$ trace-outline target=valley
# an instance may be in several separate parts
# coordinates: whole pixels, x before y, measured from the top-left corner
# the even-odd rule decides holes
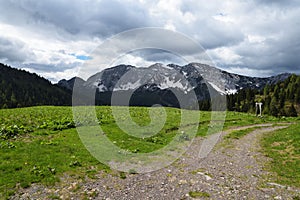
[[[300,1],[258,0],[215,1],[193,0],[137,0],[77,0],[73,1],[25,0],[0,0],[0,200],[175,200],[211,199],[216,200],[300,200],[300,25]]]

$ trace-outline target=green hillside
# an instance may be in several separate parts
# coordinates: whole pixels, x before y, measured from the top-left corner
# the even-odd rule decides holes
[[[23,70],[16,69],[0,63],[0,108],[6,108],[23,107],[41,105],[71,105],[71,94],[55,85],[51,84],[51,82],[41,77],[36,74],[27,72]]]

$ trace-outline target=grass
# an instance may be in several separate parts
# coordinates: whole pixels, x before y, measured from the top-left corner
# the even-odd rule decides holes
[[[272,116],[268,116],[266,115],[262,117],[257,117],[254,115],[249,113],[233,112],[227,112],[226,115],[226,120],[224,126],[225,130],[226,129],[232,126],[241,126],[257,124],[270,123],[289,122],[298,122],[300,119],[300,118],[296,118],[288,117],[277,118]]]
[[[266,156],[272,158],[272,160],[267,167],[270,170],[276,173],[277,175],[275,178],[276,182],[281,184],[299,187],[300,185],[300,123],[289,126],[289,127],[285,129],[279,130],[266,134],[262,140],[262,144],[263,150]]]
[[[223,138],[227,139],[239,139],[244,136],[253,131],[259,128],[260,127],[254,127],[252,128],[245,129],[243,130],[239,130],[233,131],[228,134]]]
[[[32,183],[36,183],[40,182],[47,185],[51,185],[58,181],[59,181],[59,176],[66,172],[71,174],[75,174],[79,176],[89,172],[90,167],[93,166],[98,170],[109,169],[104,165],[103,165],[89,154],[89,153],[81,142],[75,129],[70,129],[59,132],[53,135],[33,137],[29,139],[25,138],[18,140],[10,141],[14,146],[12,149],[2,145],[0,151],[1,151],[0,158],[1,161],[0,166],[1,177],[0,182],[0,192],[3,193],[7,196],[14,192],[16,185],[19,185],[24,188],[29,187]],[[5,141],[0,143],[7,143]]]
[[[190,191],[189,194],[190,197],[194,198],[198,198],[202,197],[203,198],[204,197],[209,198],[210,196],[210,194],[206,192],[196,191]]]
[[[219,149],[221,147],[228,148],[232,148],[234,147],[233,142],[233,140],[237,140],[250,133],[254,131],[265,127],[259,126],[255,126],[257,127],[253,127],[240,130],[235,130],[230,132],[226,135],[224,136],[224,140],[220,143],[218,145]]]
[[[41,107],[35,107],[11,109],[0,109],[0,192],[0,198],[6,198],[13,194],[18,187],[28,188],[32,183],[54,184],[59,181],[59,177],[64,173],[75,174],[84,177],[86,174],[92,177],[98,170],[104,170],[109,171],[108,167],[98,162],[86,149],[79,137],[75,127],[83,124],[90,123],[89,113],[85,113],[76,124],[73,121],[72,107],[39,106]],[[123,149],[135,153],[142,153],[151,152],[161,148],[170,143],[178,133],[182,111],[187,114],[187,118],[183,124],[179,139],[185,141],[192,139],[189,133],[193,128],[199,126],[196,134],[199,136],[205,136],[210,127],[214,132],[215,123],[210,123],[211,117],[211,112],[185,111],[173,108],[165,108],[166,121],[163,124],[162,129],[153,135],[151,132],[151,119],[149,114],[153,111],[154,116],[153,120],[160,120],[164,114],[161,109],[152,109],[141,107],[129,107],[130,119],[142,127],[150,126],[150,129],[145,128],[141,138],[120,129],[112,113],[111,107],[102,106],[95,108],[97,119],[91,122],[101,126],[105,134],[111,142]],[[226,116],[225,129],[234,126],[239,126],[257,123],[275,122],[297,120],[291,118],[279,119],[271,117],[258,118],[251,114],[228,112]],[[120,111],[120,119],[126,122],[128,116],[124,114],[125,107],[116,107],[117,111]],[[135,132],[134,127],[128,126],[130,132]],[[126,177],[122,173],[121,178]],[[132,169],[130,172],[135,173]]]

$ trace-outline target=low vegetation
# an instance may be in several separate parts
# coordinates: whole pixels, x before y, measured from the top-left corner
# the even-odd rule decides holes
[[[265,155],[272,159],[267,167],[272,171],[276,173],[277,182],[286,185],[295,186],[300,187],[300,124],[298,123],[293,125],[292,125],[285,129],[269,133],[263,138],[262,143],[263,148]]]
[[[75,128],[77,124],[73,122],[72,107],[67,107],[40,106],[42,107],[34,107],[11,109],[0,109],[0,172],[1,176],[0,183],[0,198],[10,196],[20,187],[27,188],[33,183],[53,184],[59,181],[59,177],[65,173],[83,178],[87,175],[91,177],[100,170],[110,171],[108,167],[98,162],[95,158],[91,156],[82,143]],[[107,136],[113,143],[121,148],[135,153],[146,152],[150,152],[163,147],[169,143],[178,132],[178,127],[180,123],[180,116],[181,110],[173,108],[166,108],[167,120],[160,132],[150,137],[142,138],[138,138],[127,134],[120,129],[116,123],[110,107],[101,106],[96,108],[97,122],[102,128]],[[226,116],[226,120],[224,125],[225,129],[234,126],[238,126],[270,122],[289,121],[294,121],[298,119],[294,118],[280,118],[270,117],[258,118],[250,114],[232,112],[228,112]],[[148,125],[151,120],[149,116],[149,108],[139,107],[130,107],[130,115],[133,121],[142,126]],[[200,111],[200,121],[195,120],[199,125],[197,136],[205,136],[209,127],[213,127],[215,123],[210,123],[211,113]],[[189,135],[182,133],[181,140],[190,140]],[[184,124],[185,128],[192,126],[194,122],[191,119],[188,123]],[[295,146],[295,155],[299,155],[299,146]],[[119,178],[126,178],[126,174],[121,173]],[[291,131],[296,131],[298,127],[294,127]],[[290,139],[284,140],[286,138],[278,138],[289,142]],[[136,171],[130,171],[133,175]],[[197,111],[186,111],[189,112],[199,112]]]
[[[226,139],[224,140],[229,139],[239,139],[249,133],[257,129],[258,129],[258,127],[254,127],[252,128],[245,129],[243,130],[239,130],[233,131],[228,134],[224,137]]]
[[[210,196],[210,194],[206,192],[196,191],[190,191],[189,194],[190,197],[195,198],[209,198]]]
[[[1,176],[0,183],[0,193],[4,193],[6,197],[14,192],[16,187],[28,187],[33,183],[41,182],[47,185],[59,181],[59,176],[66,172],[71,175],[84,176],[85,173],[91,175],[99,170],[108,170],[108,168],[100,163],[92,157],[81,142],[75,129],[70,129],[42,136],[38,135],[27,136],[22,138],[6,140],[2,140],[0,144],[0,160],[1,158],[0,169]]]

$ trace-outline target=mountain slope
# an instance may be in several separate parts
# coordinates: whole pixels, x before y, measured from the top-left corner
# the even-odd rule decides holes
[[[83,85],[85,81],[79,77],[74,77],[68,80],[64,79],[60,80],[57,84],[59,87],[64,88],[70,91],[72,91],[76,80],[77,81],[79,82],[76,84],[81,84]]]
[[[203,83],[208,84],[221,94],[232,94],[244,88],[262,89],[267,84],[274,84],[287,78],[292,74],[288,74],[288,73],[266,78],[260,78],[244,76],[227,72],[207,65],[196,63],[192,63],[182,66],[175,65],[173,64],[165,65],[157,63],[146,68],[139,68],[129,65],[119,65],[112,68],[106,69],[92,76],[86,81],[85,86],[92,88],[97,88],[100,92],[124,90],[136,89],[142,85],[149,84],[154,84],[161,89],[173,88],[177,88],[182,90],[188,92],[196,88]]]
[[[166,106],[178,107],[178,98],[172,93],[176,92],[180,99],[185,99],[194,92],[198,101],[207,101],[212,97],[218,95],[223,95],[234,94],[243,89],[256,89],[261,90],[267,85],[274,84],[287,78],[292,74],[288,73],[266,78],[261,78],[244,76],[227,72],[211,66],[197,63],[192,63],[182,66],[173,64],[165,65],[157,63],[146,68],[142,67],[137,67],[129,65],[120,65],[106,69],[90,77],[85,82],[78,78],[77,85],[84,90],[92,90],[96,91],[96,104],[101,105],[111,105],[111,95],[122,95],[117,98],[122,99],[133,93],[130,101],[130,105],[145,106],[156,104],[160,104]],[[67,81],[60,81],[59,85],[68,89],[73,88],[74,83],[74,79]],[[127,105],[120,100],[117,105]]]
[[[15,69],[0,63],[0,108],[7,108],[20,107],[40,105],[71,105],[71,92],[68,92],[64,89],[52,84],[47,80],[35,74],[30,73],[23,70]]]

